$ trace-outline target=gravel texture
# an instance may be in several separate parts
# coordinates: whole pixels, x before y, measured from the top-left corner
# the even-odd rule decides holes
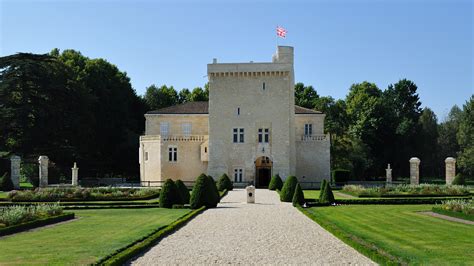
[[[281,203],[276,192],[263,189],[256,189],[256,204],[246,204],[246,194],[244,190],[237,190],[231,191],[222,200],[217,208],[207,210],[193,219],[185,226],[173,234],[165,238],[143,255],[130,262],[135,265],[180,264],[339,264],[355,264],[360,265],[375,264],[370,260],[338,239],[300,212],[289,203]]]

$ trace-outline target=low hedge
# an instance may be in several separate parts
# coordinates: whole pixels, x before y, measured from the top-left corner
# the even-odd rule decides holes
[[[441,203],[445,200],[454,199],[470,199],[470,197],[451,197],[447,198],[385,198],[363,199],[336,199],[334,204],[349,205],[406,205],[427,204],[434,204]],[[331,205],[326,203],[313,202],[307,202],[308,207],[321,206],[328,206]]]
[[[448,198],[453,197],[468,196],[471,194],[469,193],[459,195],[433,194],[424,194],[426,195],[420,194],[390,194],[378,196],[372,195],[360,195],[358,196],[355,194],[344,192],[340,192],[342,193],[350,195],[361,198],[434,198],[439,197]]]
[[[81,205],[77,205],[65,206],[64,209],[67,210],[85,210],[92,209],[90,210],[103,209],[134,209],[155,208],[160,208],[159,204],[155,204],[151,205],[152,204],[148,204],[146,205],[105,205],[101,206]]]
[[[49,217],[32,221],[27,222],[11,226],[3,228],[0,228],[0,236],[3,236],[21,232],[39,227],[56,223],[72,219],[75,217],[74,213],[63,213],[63,214],[56,216]]]
[[[433,207],[432,210],[434,212],[440,214],[445,215],[456,218],[472,221],[474,221],[474,215],[467,214],[467,213],[452,211],[445,210],[441,208],[437,207]]]
[[[167,236],[174,232],[183,226],[188,222],[194,217],[204,211],[206,207],[201,207],[201,208],[194,210],[187,214],[183,216],[174,222],[167,226],[160,227],[150,234],[124,247],[117,250],[111,254],[99,260],[95,265],[122,265],[126,263],[126,262],[144,251],[154,245],[162,239]]]

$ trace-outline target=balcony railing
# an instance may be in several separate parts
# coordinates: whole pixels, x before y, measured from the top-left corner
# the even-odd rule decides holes
[[[205,136],[203,135],[169,135],[167,136],[161,136],[162,141],[184,141],[197,142],[201,142],[205,141]]]
[[[327,136],[325,135],[302,135],[300,138],[301,141],[325,141],[327,138]]]

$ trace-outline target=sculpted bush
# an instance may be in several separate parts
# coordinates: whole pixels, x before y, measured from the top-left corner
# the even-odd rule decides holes
[[[280,200],[283,202],[292,202],[293,196],[296,186],[298,182],[296,177],[294,176],[289,176],[285,181],[281,191],[280,194]]]
[[[180,201],[179,204],[189,204],[190,198],[190,194],[188,189],[184,183],[180,180],[179,179],[175,181],[176,188],[177,188]]]
[[[180,200],[177,188],[175,184],[171,179],[167,179],[164,184],[160,193],[159,204],[161,208],[172,208],[173,204],[178,204]]]
[[[226,188],[229,191],[233,189],[233,185],[229,177],[225,174],[223,174],[219,179],[217,183],[217,187],[219,191],[224,191]]]
[[[281,190],[283,186],[283,182],[280,176],[278,174],[276,175],[275,175],[271,178],[268,189],[271,190]]]
[[[297,183],[294,193],[292,201],[293,206],[297,207],[296,206],[298,205],[303,206],[305,202],[304,195],[304,194],[299,183]]]

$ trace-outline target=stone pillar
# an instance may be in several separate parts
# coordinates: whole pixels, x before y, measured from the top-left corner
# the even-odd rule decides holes
[[[413,185],[419,185],[419,171],[420,159],[416,157],[413,157],[409,160],[410,164],[410,184]]]
[[[40,156],[38,160],[39,164],[39,186],[42,187],[47,187],[48,185],[48,168],[49,158],[46,156]]]
[[[78,186],[78,172],[79,168],[77,168],[77,165],[75,161],[74,164],[73,168],[71,168],[72,172],[72,185],[74,186]]]
[[[445,169],[446,169],[445,173],[446,183],[447,185],[451,185],[455,177],[455,169],[456,159],[452,157],[447,157],[445,160]]]
[[[15,189],[20,189],[20,170],[21,158],[18,156],[14,155],[10,157],[11,165],[11,180]]]
[[[388,184],[392,184],[392,169],[390,168],[390,164],[388,164],[386,171],[386,183]]]

